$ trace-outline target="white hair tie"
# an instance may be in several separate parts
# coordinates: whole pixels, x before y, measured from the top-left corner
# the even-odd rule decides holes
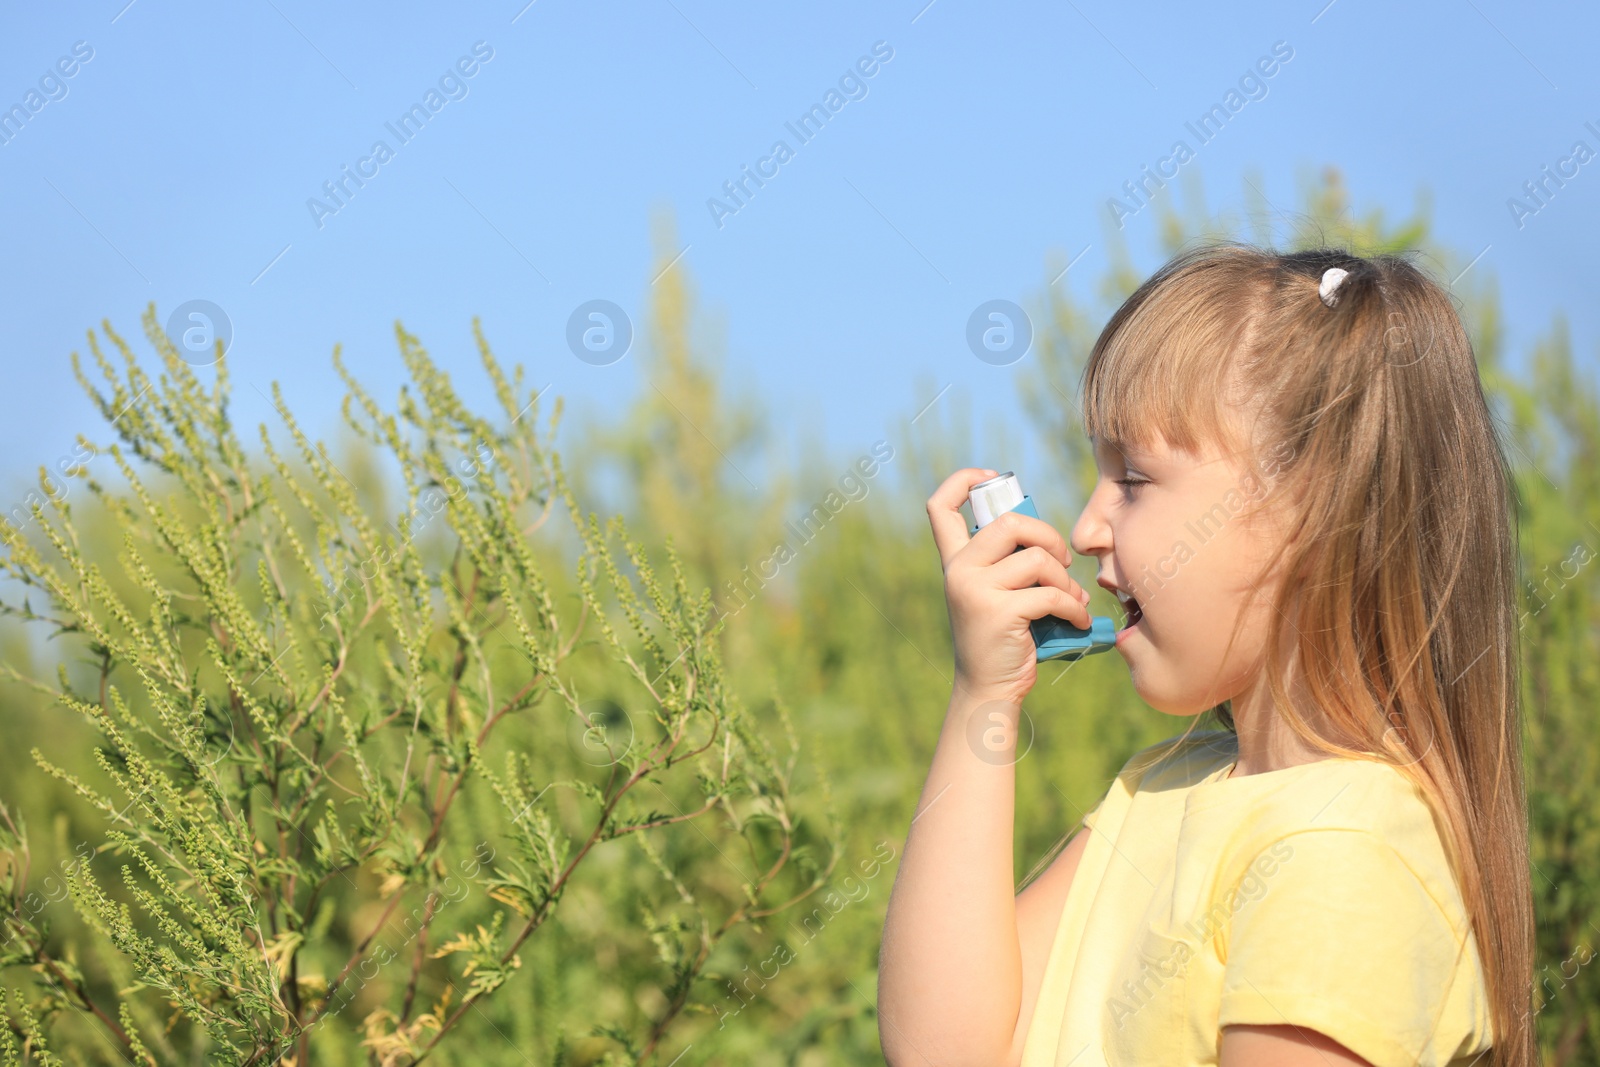
[[[1330,308],[1336,304],[1337,300],[1336,290],[1349,273],[1346,269],[1331,267],[1324,272],[1319,287],[1319,295],[1323,303]]]

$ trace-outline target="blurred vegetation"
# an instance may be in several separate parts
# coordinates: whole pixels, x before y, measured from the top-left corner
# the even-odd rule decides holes
[[[780,470],[755,402],[726,395],[718,361],[669,221],[658,220],[639,396],[621,418],[555,443],[521,381],[479,344],[502,411],[469,413],[414,337],[396,334],[413,381],[390,412],[346,374],[354,433],[327,450],[285,423],[248,449],[235,440],[219,395],[170,361],[152,385],[127,363],[102,386],[126,471],[100,441],[67,490],[47,479],[7,540],[11,567],[57,567],[60,597],[9,581],[1,643],[8,744],[0,754],[0,886],[9,896],[0,977],[12,1034],[39,1060],[104,1064],[234,1062],[410,1064],[451,1018],[433,1064],[878,1064],[874,966],[883,910],[949,690],[950,653],[938,563],[922,512],[927,493],[955,466],[1000,462],[954,393],[879,441]],[[1600,549],[1600,403],[1558,320],[1531,352],[1509,352],[1489,270],[1432,240],[1424,206],[1402,222],[1355,214],[1337,171],[1306,176],[1289,213],[1248,183],[1244,217],[1210,215],[1196,175],[1157,209],[1164,255],[1206,236],[1238,236],[1287,248],[1341,242],[1360,252],[1414,247],[1456,296],[1519,473],[1528,777],[1539,934],[1538,1030],[1546,1064],[1600,1064],[1600,909],[1600,615],[1593,562]],[[1027,706],[1038,736],[1018,768],[1017,879],[1051,858],[1130,753],[1182,727],[1138,702],[1115,655],[1045,668]],[[1034,303],[1035,350],[1010,371],[1052,468],[1029,476],[1055,525],[1067,529],[1094,474],[1074,412],[1077,374],[1106,315],[1150,271],[1108,226],[1104,278],[1049,262]],[[620,526],[588,516],[602,482],[622,486]],[[141,678],[142,632],[174,669]],[[676,735],[695,758],[648,760]],[[184,481],[187,463],[202,463],[218,480]],[[644,765],[645,773],[613,807],[607,800]],[[101,633],[59,603],[101,619]]]

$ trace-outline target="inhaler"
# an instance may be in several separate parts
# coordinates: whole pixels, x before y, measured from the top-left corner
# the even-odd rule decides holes
[[[1092,626],[1087,631],[1053,615],[1047,615],[1031,621],[1030,630],[1037,649],[1037,661],[1064,659],[1074,660],[1093,653],[1108,651],[1115,646],[1116,621],[1108,616],[1092,616]],[[1033,499],[1022,491],[1015,473],[1009,471],[972,486],[969,490],[969,501],[976,525],[970,530],[973,534],[1004,513],[1013,510],[1039,519]]]

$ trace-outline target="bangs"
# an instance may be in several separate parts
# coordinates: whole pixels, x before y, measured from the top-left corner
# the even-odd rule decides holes
[[[1254,306],[1263,292],[1259,267],[1248,251],[1230,246],[1212,246],[1177,258],[1139,287],[1114,314],[1096,342],[1083,372],[1081,413],[1086,435],[1119,450],[1141,450],[1160,440],[1172,448],[1198,454],[1207,443],[1225,450],[1234,445],[1225,412],[1235,404],[1236,366],[1239,354],[1248,350]]]

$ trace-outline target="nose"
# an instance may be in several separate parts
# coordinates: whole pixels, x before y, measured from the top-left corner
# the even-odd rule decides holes
[[[1100,487],[1098,482],[1085,504],[1069,535],[1069,545],[1074,556],[1103,556],[1111,551],[1111,531],[1105,516]]]

